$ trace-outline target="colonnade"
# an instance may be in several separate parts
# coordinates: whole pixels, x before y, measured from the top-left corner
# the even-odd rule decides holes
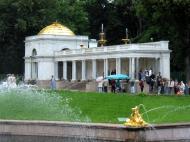
[[[103,61],[103,65],[102,67],[103,71],[101,75],[99,74],[98,76],[97,72],[98,68],[97,67],[97,61],[100,60],[100,59],[77,60],[69,61],[59,61],[59,62],[63,62],[63,75],[62,75],[64,80],[68,80],[68,69],[67,71],[68,66],[67,62],[72,62],[72,76],[71,80],[74,81],[78,80],[77,79],[77,73],[79,70],[76,65],[76,62],[80,62],[81,64],[81,76],[80,80],[85,81],[83,80],[95,79],[99,76],[103,76],[105,77],[109,75],[110,74],[109,61],[112,58],[110,58],[101,59],[102,63]],[[140,69],[139,60],[141,59],[138,57],[132,57],[128,58],[114,58],[116,75],[122,73],[122,67],[121,60],[123,59],[127,59],[128,61],[129,62],[123,63],[127,65],[128,70],[129,71],[124,73],[128,74],[131,79],[137,79],[138,77],[138,73]],[[155,58],[154,65],[152,68],[154,68],[155,72],[156,73],[160,71],[160,67],[159,66],[160,64],[159,59],[157,59]],[[87,73],[86,69],[87,65],[86,64],[88,60],[88,62],[90,61],[92,66],[91,67],[91,78],[87,78]],[[57,60],[55,63],[55,78],[58,79],[58,62]],[[154,59],[154,58],[150,58],[150,59]],[[113,58],[112,59],[113,61]]]

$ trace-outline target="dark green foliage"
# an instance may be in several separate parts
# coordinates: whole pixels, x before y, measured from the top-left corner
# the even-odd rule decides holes
[[[184,71],[188,67],[190,66],[189,62],[186,61],[190,60],[189,55],[190,57],[190,47],[189,49],[190,41],[190,1],[188,0],[169,0],[167,1],[163,0],[133,0],[136,10],[136,15],[138,16],[138,20],[141,21],[144,30],[142,32],[137,38],[138,40],[136,41],[145,42],[150,41],[150,38],[153,38],[155,41],[160,40],[169,40],[170,49],[174,52],[171,53],[171,64],[172,70]],[[189,70],[186,70],[187,74],[189,74]]]
[[[26,36],[32,35],[37,33],[47,22],[52,21],[53,14],[56,7],[56,1],[54,0],[15,0],[0,0],[0,20],[1,18],[0,27],[0,55],[1,53],[0,60],[0,73],[18,73],[16,74],[23,72],[23,68],[24,46],[24,40]]]
[[[121,39],[125,37],[125,29],[128,28],[129,32],[129,36],[132,42],[145,42],[163,40],[169,40],[170,49],[172,50],[171,57],[171,71],[186,71],[186,76],[190,81],[190,49],[189,45],[190,39],[190,0],[116,0],[112,1],[102,0],[0,0],[0,73],[23,73],[24,41],[24,37],[36,34],[45,26],[50,24],[56,20],[67,26],[77,34],[86,35],[86,34],[93,38],[99,39],[99,34],[101,25],[103,22],[107,40],[108,40],[107,45],[116,44],[122,44]]]
[[[83,7],[83,3],[79,1],[75,1],[71,2],[72,1],[56,0],[0,0],[0,17],[1,21],[0,22],[0,74],[5,73],[14,73],[18,74],[23,73],[24,65],[24,59],[23,61],[24,53],[24,41],[26,36],[30,36],[35,35],[44,27],[50,24],[55,21],[63,22],[64,24],[69,26],[72,30],[78,34],[87,33],[87,29],[84,28],[89,26],[88,25],[87,13],[85,12]]]

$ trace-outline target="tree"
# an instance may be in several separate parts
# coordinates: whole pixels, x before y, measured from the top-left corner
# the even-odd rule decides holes
[[[189,47],[190,33],[190,8],[189,10],[190,5],[190,1],[188,0],[172,0],[168,1],[162,0],[154,1],[156,0],[148,0],[144,1],[138,0],[133,0],[136,10],[136,14],[138,17],[139,23],[143,22],[143,30],[139,36],[137,37],[137,41],[144,42],[150,41],[150,38],[153,38],[155,40],[169,40],[170,42],[169,46],[172,51],[171,56],[171,66],[173,71],[178,70],[176,71],[181,71],[186,70],[186,74],[187,80],[190,80],[190,74],[189,76],[190,68],[190,51]]]
[[[0,44],[1,46],[0,51],[1,55],[0,62],[1,70],[0,68],[0,73],[21,73],[23,72],[23,68],[24,46],[24,40],[26,36],[36,34],[43,25],[48,21],[52,19],[56,5],[56,1],[50,0],[15,0],[1,0],[0,3],[0,16],[1,20],[0,25],[0,37],[1,35]]]
[[[118,44],[123,44],[121,40],[121,39],[125,37],[126,29],[127,27],[129,30],[130,38],[136,36],[137,31],[137,17],[135,16],[135,12],[132,4],[132,0],[117,0],[113,1],[109,0],[93,0],[89,1],[86,1],[86,9],[89,15],[89,22],[91,37],[98,39],[99,39],[98,35],[101,30],[101,24],[104,24],[104,30],[106,34],[106,38],[108,41],[107,45]]]
[[[24,65],[24,59],[23,61],[24,53],[24,41],[26,36],[36,35],[42,28],[48,25],[57,20],[65,24],[70,26],[75,32],[80,34],[87,33],[86,27],[88,27],[88,23],[87,14],[83,9],[83,2],[75,0],[71,1],[61,0],[0,0],[0,38],[0,73],[2,74],[13,73],[18,74],[23,73]]]
[[[59,19],[59,21],[63,23],[70,28],[76,33],[79,34],[83,34],[87,35],[89,34],[88,29],[89,31],[88,13],[86,12],[84,7],[85,3],[84,1],[80,0],[58,0],[58,6],[56,14],[57,12],[57,19]]]

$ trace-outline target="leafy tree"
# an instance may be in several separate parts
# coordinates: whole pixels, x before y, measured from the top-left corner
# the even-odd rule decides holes
[[[88,19],[88,14],[85,10],[84,8],[85,2],[80,0],[81,1],[77,0],[58,0],[57,17],[58,20],[63,23],[74,31],[75,33],[80,34],[89,34],[88,30],[89,26]]]
[[[24,40],[26,36],[36,34],[43,25],[52,19],[56,5],[56,1],[54,0],[4,0],[0,0],[0,20],[1,18],[0,27],[0,37],[1,35],[0,42],[1,47],[0,50],[1,55],[0,62],[0,73],[18,73],[16,74],[23,72],[23,68],[24,46]]]
[[[0,73],[17,73],[15,74],[23,73],[24,65],[24,59],[23,61],[24,53],[24,41],[26,36],[36,35],[42,28],[50,24],[54,21],[58,20],[58,21],[70,26],[76,33],[87,33],[86,27],[88,27],[88,23],[87,14],[83,9],[83,2],[75,0],[71,1],[61,0],[0,0],[0,38]]]
[[[139,23],[143,25],[141,34],[137,37],[137,41],[144,42],[150,41],[150,38],[153,38],[155,40],[169,40],[170,42],[169,44],[172,51],[171,56],[171,60],[172,70],[174,70],[181,71],[186,70],[187,80],[190,80],[190,74],[189,76],[190,68],[190,50],[189,46],[190,34],[190,1],[188,0],[167,0],[169,1],[161,0],[148,0],[144,1],[138,0],[134,0],[134,5],[136,9],[136,14],[138,17]]]
[[[127,0],[121,1],[117,0],[113,1],[109,0],[92,0],[86,2],[86,9],[89,15],[89,21],[91,37],[98,39],[99,39],[98,35],[101,30],[101,24],[104,24],[104,30],[106,34],[106,38],[108,41],[107,45],[114,44],[122,44],[122,43],[121,39],[125,37],[126,30],[124,29],[128,28],[129,29],[129,33],[131,37],[135,37],[137,28],[136,18],[132,4],[132,0]]]
[[[102,22],[103,23],[106,35],[108,41],[107,45],[114,44],[122,44],[121,39],[125,37],[125,30],[127,27],[129,31],[129,35],[133,42],[149,42],[152,37],[155,40],[169,40],[170,49],[172,50],[171,57],[171,68],[174,72],[176,70],[181,71],[186,70],[187,79],[190,80],[190,49],[189,45],[190,37],[190,0],[0,0],[0,73],[22,73],[24,66],[24,40],[26,36],[36,35],[42,28],[57,20],[72,29],[77,34],[89,34],[90,38],[94,38],[99,39],[99,34]]]

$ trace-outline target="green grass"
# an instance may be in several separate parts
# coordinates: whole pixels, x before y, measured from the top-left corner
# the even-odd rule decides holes
[[[145,113],[144,114],[145,110],[141,106],[141,113],[144,113],[143,118],[150,123],[165,123],[186,122],[190,122],[190,97],[188,96],[145,96],[132,95],[122,94],[115,94],[107,93],[109,94],[103,93],[92,93],[70,92],[65,91],[61,92],[62,97],[71,98],[70,105],[73,107],[80,108],[83,114],[88,116],[91,120],[93,122],[117,123],[121,123],[122,122],[118,122],[118,117],[129,117],[131,113],[131,108],[137,105],[142,104],[143,104],[146,110],[155,109],[155,110]],[[157,107],[161,107],[157,109],[156,110]]]
[[[190,96],[158,96],[136,95],[119,94],[103,93],[89,93],[73,91],[59,91],[55,92],[47,91],[24,91],[0,91],[0,119],[10,119],[33,120],[52,120],[75,121],[105,123],[124,123],[122,122],[118,122],[118,117],[129,117],[131,113],[131,108],[142,103],[145,108],[141,107],[141,113],[144,113],[143,117],[147,122],[152,123],[165,123],[186,122],[190,122]],[[152,109],[154,110],[146,113],[144,114],[145,110],[149,110]]]

